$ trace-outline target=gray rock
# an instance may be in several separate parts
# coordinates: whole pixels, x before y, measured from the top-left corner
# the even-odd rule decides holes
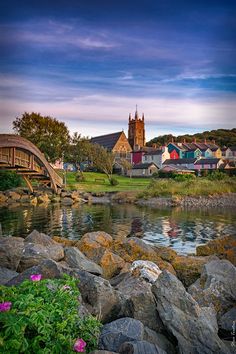
[[[76,273],[79,280],[79,284],[78,286],[85,304],[90,313],[96,316],[104,323],[111,321],[116,319],[121,309],[120,298],[120,294],[110,285],[109,281],[95,275],[89,273],[85,271],[78,271],[77,269]]]
[[[0,266],[8,268],[12,270],[17,270],[20,260],[21,259],[24,247],[24,239],[19,237],[0,237]]]
[[[219,317],[235,304],[236,298],[236,269],[230,261],[224,260],[214,260],[204,265],[202,273],[200,279],[193,284],[189,287],[188,291],[199,304],[201,306],[208,306],[213,305],[217,312]]]
[[[79,268],[93,274],[98,275],[102,275],[103,271],[101,267],[94,262],[87,258],[78,248],[74,247],[66,247],[64,251],[65,253],[65,257],[64,259],[70,267],[75,268]]]
[[[33,230],[25,239],[25,243],[32,243],[39,244],[45,246],[52,246],[57,244],[52,238],[47,235],[43,233],[38,232],[37,230]]]
[[[44,259],[51,259],[57,261],[58,261],[64,258],[64,250],[62,246],[56,243],[53,245],[48,246],[44,246],[40,244],[28,243],[26,243],[23,252],[18,269],[19,273],[33,266],[37,265]]]
[[[233,307],[222,316],[220,318],[218,322],[220,330],[222,330],[226,332],[230,332],[233,331],[233,324],[234,322],[236,326],[236,307]]]
[[[113,351],[119,351],[119,349],[124,342],[136,340],[142,340],[144,333],[144,328],[143,324],[139,321],[131,318],[125,317],[127,318],[121,318],[105,325],[103,327],[99,340],[99,349],[103,349]]]
[[[0,265],[0,285],[4,285],[10,281],[12,279],[18,275],[18,273],[17,272],[4,267],[1,267]]]
[[[167,354],[167,352],[157,346],[156,344],[150,343],[146,341],[130,341],[132,342],[127,342],[123,343],[119,349],[119,353],[122,354]]]
[[[133,262],[130,269],[132,274],[139,274],[139,276],[147,280],[151,283],[153,283],[155,282],[162,271],[160,269],[154,262],[141,260],[138,260]]]
[[[159,348],[164,350],[165,351],[169,354],[176,354],[175,347],[163,334],[159,333],[156,332],[147,327],[145,327],[144,332],[144,340],[150,343],[156,344]]]
[[[120,353],[114,352],[103,350],[96,350],[89,353],[90,354],[118,354]]]
[[[152,287],[152,290],[156,298],[157,304],[157,309],[162,320],[167,329],[176,337],[178,344],[179,352],[183,354],[189,353],[194,354],[206,354],[215,353],[228,354],[229,352],[227,348],[217,335],[216,320],[212,309],[202,308],[199,305],[185,289],[182,283],[173,275],[167,271],[163,271],[160,275],[158,279]]]
[[[73,205],[74,202],[72,198],[68,197],[65,197],[61,199],[61,203],[62,205],[66,205],[70,206]]]
[[[159,317],[158,313],[156,309],[156,305],[155,298],[151,290],[151,284],[146,281],[140,277],[136,277],[128,275],[115,287],[122,295],[122,308],[119,317],[131,317],[141,321],[145,325],[154,330],[160,331],[164,327],[162,322]]]

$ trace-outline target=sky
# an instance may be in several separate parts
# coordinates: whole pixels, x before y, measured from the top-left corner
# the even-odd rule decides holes
[[[45,1],[25,0],[17,1],[9,0],[0,2],[0,133],[12,133],[12,121],[26,112],[35,112],[64,121],[71,133],[78,131],[83,136],[96,136],[123,130],[127,133],[129,112],[134,115],[136,104],[140,115],[145,114],[146,134],[147,141],[159,135],[171,134],[177,135],[221,128],[236,128],[236,0],[231,0],[131,0],[69,0]]]

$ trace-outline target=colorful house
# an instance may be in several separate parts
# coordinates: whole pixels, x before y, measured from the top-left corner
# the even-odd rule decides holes
[[[153,174],[154,173],[158,171],[158,167],[153,162],[151,163],[141,163],[133,166],[131,172],[132,177],[151,177]]]
[[[163,166],[169,165],[173,166],[172,165],[179,167],[185,167],[189,169],[189,170],[193,170],[195,169],[195,165],[194,165],[197,160],[196,158],[183,158],[181,159],[168,159],[163,162]]]
[[[166,146],[162,147],[164,148],[154,150],[146,153],[143,155],[142,160],[143,163],[149,163],[153,162],[159,167],[157,168],[161,168],[163,163],[165,160],[170,158],[170,155]]]
[[[184,155],[185,151],[181,145],[177,143],[171,142],[166,146],[168,147],[168,151],[170,155],[170,158],[173,159],[177,159],[184,158]]]
[[[202,151],[197,147],[195,143],[183,143],[182,145],[185,150],[184,157],[187,158],[200,158],[198,157],[202,156]]]
[[[222,164],[223,166],[224,162],[222,159],[218,158],[200,158],[202,159],[198,159],[195,163],[195,169],[198,170],[212,170],[219,169]]]

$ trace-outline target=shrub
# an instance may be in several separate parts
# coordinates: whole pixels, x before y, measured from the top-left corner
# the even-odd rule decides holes
[[[22,184],[22,178],[14,172],[10,171],[0,171],[0,190],[2,191],[18,187]]]
[[[195,175],[191,174],[177,174],[174,178],[175,181],[181,182],[195,179],[196,177]]]
[[[223,180],[227,178],[227,176],[224,172],[218,171],[212,171],[212,172],[208,174],[207,179],[215,181],[213,180]]]
[[[110,180],[110,184],[113,186],[115,186],[119,184],[118,180],[116,178],[112,177]]]
[[[0,326],[1,330],[0,339],[0,352],[5,354],[18,353],[56,354],[65,353],[73,353],[78,350],[73,346],[80,347],[86,345],[84,352],[88,353],[96,348],[99,334],[100,323],[93,317],[89,316],[82,319],[78,314],[78,301],[79,291],[76,284],[76,280],[67,276],[63,279],[50,279],[40,280],[40,275],[33,275],[30,280],[25,280],[22,284],[17,287],[13,286],[12,287],[0,286]]]
[[[81,173],[77,173],[75,177],[75,180],[78,182],[85,182],[86,180],[85,176]]]

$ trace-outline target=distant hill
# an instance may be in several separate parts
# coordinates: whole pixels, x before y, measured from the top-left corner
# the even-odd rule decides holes
[[[154,145],[152,144],[157,144],[157,146],[160,146],[168,144],[172,139],[173,138],[175,142],[181,142],[185,139],[186,142],[192,142],[196,137],[197,142],[203,142],[206,138],[207,142],[215,140],[215,143],[221,147],[225,146],[229,147],[234,146],[236,146],[236,128],[234,128],[230,130],[228,129],[220,129],[208,131],[204,131],[203,133],[198,133],[191,135],[187,134],[185,135],[175,136],[171,134],[159,136],[152,139],[145,145],[150,146]]]

